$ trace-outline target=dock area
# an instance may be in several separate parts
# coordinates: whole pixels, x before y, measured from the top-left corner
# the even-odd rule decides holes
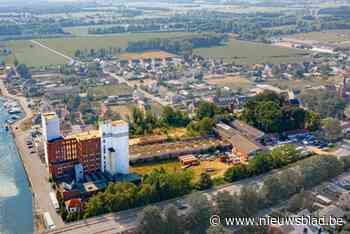
[[[0,91],[1,95],[8,99],[17,101],[21,107],[24,113],[24,117],[20,120],[10,125],[10,128],[16,144],[19,155],[26,173],[33,196],[33,211],[34,229],[34,233],[40,233],[44,231],[43,226],[40,221],[41,215],[45,212],[49,212],[57,228],[64,226],[64,224],[60,216],[56,212],[50,201],[49,195],[50,189],[48,181],[48,173],[47,169],[40,159],[36,154],[31,154],[26,145],[26,140],[30,134],[30,130],[21,130],[20,125],[34,116],[28,105],[26,98],[23,96],[17,96],[13,95],[8,92],[1,76],[0,77]]]

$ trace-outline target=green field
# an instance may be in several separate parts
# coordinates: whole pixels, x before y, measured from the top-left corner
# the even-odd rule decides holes
[[[301,50],[284,48],[272,46],[265,44],[242,41],[231,39],[227,45],[223,46],[207,48],[195,49],[193,53],[207,57],[222,58],[228,61],[234,60],[238,64],[271,63],[276,63],[299,62],[306,52]],[[129,41],[145,40],[155,38],[170,38],[193,35],[193,33],[174,32],[172,33],[139,33],[121,34],[97,36],[84,36],[65,38],[39,39],[39,42],[66,55],[73,57],[77,49],[86,49],[115,48],[125,48]],[[21,63],[31,66],[36,66],[63,64],[68,62],[66,59],[37,45],[34,44],[27,40],[9,41],[6,45],[13,50],[13,54],[5,59],[8,62],[13,62],[15,56]]]
[[[27,40],[18,40],[14,41],[9,41],[6,45],[12,49],[12,54],[6,57],[5,60],[8,63],[13,63],[15,57],[20,63],[24,63],[28,66],[32,67],[43,66],[54,64],[54,65],[59,64],[64,64],[70,61],[49,51],[35,44],[34,44]]]
[[[85,36],[89,35],[88,33],[88,29],[91,28],[102,28],[115,26],[112,24],[108,24],[106,25],[99,25],[83,26],[69,27],[65,27],[64,30],[66,33],[70,33],[75,36]],[[90,33],[90,36],[94,36],[96,35],[91,35]]]
[[[92,96],[99,97],[105,97],[112,96],[125,95],[132,94],[133,90],[132,88],[125,84],[120,84],[116,85],[107,85],[92,87],[88,89],[88,94]]]
[[[204,57],[210,57],[218,59],[223,59],[228,62],[234,61],[238,64],[246,64],[267,63],[271,63],[275,64],[280,63],[288,63],[299,62],[308,54],[306,51],[297,49],[285,48],[264,44],[260,43],[256,43],[236,40],[231,38],[227,45],[218,47],[205,48],[195,49],[193,53],[200,55]]]
[[[139,33],[121,34],[94,36],[86,36],[65,38],[43,39],[37,40],[47,46],[69,56],[74,57],[75,51],[78,49],[96,49],[113,47],[118,48],[125,48],[130,40],[131,41],[144,40],[154,38],[171,38],[192,35],[194,33],[188,33],[177,32],[173,33]],[[37,67],[49,65],[57,65],[69,62],[68,60],[33,43],[28,40],[14,40],[6,43],[7,46],[12,49],[13,54],[4,58],[7,63],[13,63],[15,57],[20,63],[24,63],[32,67]]]
[[[173,33],[135,33],[121,34],[94,36],[87,36],[67,38],[44,39],[38,40],[42,43],[49,47],[57,50],[61,52],[70,56],[74,56],[75,51],[78,49],[96,49],[113,47],[114,48],[123,48],[127,47],[129,41],[134,41],[145,40],[155,38],[171,38],[192,35],[194,33],[171,32]]]
[[[321,42],[329,43],[333,43],[350,42],[350,30],[332,30],[330,31],[318,32],[302,33],[289,36],[289,38],[293,38],[301,40],[313,40]]]

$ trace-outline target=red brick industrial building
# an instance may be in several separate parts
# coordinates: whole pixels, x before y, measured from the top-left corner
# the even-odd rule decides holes
[[[56,139],[47,142],[48,159],[49,163],[49,171],[50,175],[54,178],[58,178],[66,176],[70,176],[74,175],[74,166],[79,163],[83,166],[84,175],[88,175],[92,173],[100,170],[101,166],[101,140],[99,131],[89,131],[68,136],[68,137]]]

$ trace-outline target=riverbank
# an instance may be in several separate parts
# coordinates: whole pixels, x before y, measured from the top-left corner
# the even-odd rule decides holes
[[[28,179],[30,184],[33,196],[33,219],[35,222],[35,227],[43,227],[42,223],[36,218],[45,212],[49,212],[57,228],[64,226],[64,224],[61,218],[56,212],[55,209],[51,203],[49,198],[50,186],[48,182],[49,177],[48,172],[46,167],[40,159],[38,155],[31,153],[26,144],[26,140],[30,135],[30,130],[23,130],[20,128],[21,124],[33,118],[34,114],[28,106],[27,99],[23,96],[16,96],[9,93],[4,83],[0,76],[0,89],[3,96],[10,99],[15,100],[20,104],[24,113],[24,117],[22,119],[11,125],[11,131],[13,135],[15,143]],[[35,233],[39,233],[44,230],[35,230]]]
[[[2,189],[0,189],[0,233],[12,233],[31,234],[33,231],[33,221],[32,216],[33,206],[32,202],[33,194],[31,190],[25,168],[18,151],[13,137],[11,131],[6,130],[6,121],[10,116],[4,107],[5,98],[0,98],[0,153],[0,182]]]

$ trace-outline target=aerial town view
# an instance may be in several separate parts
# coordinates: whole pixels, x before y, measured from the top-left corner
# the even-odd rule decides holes
[[[51,0],[0,0],[0,234],[281,234],[350,234],[350,0]]]

